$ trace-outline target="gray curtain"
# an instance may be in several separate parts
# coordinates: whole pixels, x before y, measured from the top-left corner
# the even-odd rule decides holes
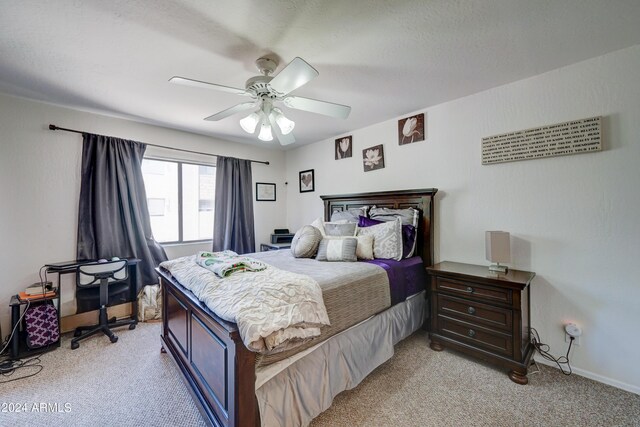
[[[254,218],[253,209],[253,193],[251,161],[218,156],[217,161],[216,172],[215,214],[214,223],[213,251],[232,250],[240,254],[255,252]]]
[[[157,283],[157,276],[154,269],[160,262],[168,260],[164,249],[153,239],[141,166],[146,144],[112,137],[83,133],[83,144],[77,244],[77,259],[95,259],[116,257],[140,258],[139,270],[143,285]]]

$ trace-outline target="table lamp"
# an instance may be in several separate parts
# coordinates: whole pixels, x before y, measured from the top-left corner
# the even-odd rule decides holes
[[[499,231],[486,231],[485,234],[486,260],[496,264],[489,265],[489,271],[494,272],[507,273],[508,268],[500,263],[510,263],[510,236],[509,232]]]

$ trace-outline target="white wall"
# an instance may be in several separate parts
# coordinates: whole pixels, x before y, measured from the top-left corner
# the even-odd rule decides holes
[[[287,226],[284,216],[286,204],[286,193],[284,185],[285,156],[283,152],[209,138],[204,136],[69,109],[0,94],[0,268],[2,279],[0,286],[0,318],[3,336],[9,333],[9,298],[37,280],[38,269],[45,263],[75,259],[81,152],[82,143],[80,134],[48,130],[49,122],[60,126],[157,144],[244,158],[270,161],[271,165],[253,164],[253,180],[263,182],[275,182],[277,186],[277,202],[254,202],[256,243],[268,241],[271,230]],[[211,162],[212,157],[202,157],[149,147],[147,155]],[[201,244],[166,247],[168,256],[173,257],[194,253],[210,246]],[[63,315],[75,311],[72,292],[65,292],[63,287]]]
[[[640,45],[537,76],[426,109],[427,141],[397,146],[397,118],[353,132],[353,158],[334,161],[333,140],[326,140],[287,152],[287,178],[289,182],[287,204],[289,227],[294,230],[322,215],[321,194],[434,187],[439,188],[436,205],[436,261],[447,260],[488,265],[484,257],[484,230],[500,229],[512,232],[512,267],[537,272],[532,287],[532,323],[555,355],[565,354],[567,348],[561,324],[572,319],[584,328],[581,346],[572,350],[571,361],[580,373],[640,393],[640,343],[637,332],[640,327],[640,52]],[[594,153],[485,166],[481,166],[481,137],[598,115],[603,115],[604,151]],[[361,161],[362,149],[384,143],[386,169],[364,173]],[[315,168],[316,192],[299,194],[297,186],[298,171]]]

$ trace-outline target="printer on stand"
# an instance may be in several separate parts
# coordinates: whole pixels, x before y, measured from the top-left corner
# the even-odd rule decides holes
[[[286,249],[290,248],[291,244],[294,234],[290,233],[288,229],[275,229],[271,235],[271,239],[270,243],[264,243],[260,245],[260,251],[268,251],[273,250]]]

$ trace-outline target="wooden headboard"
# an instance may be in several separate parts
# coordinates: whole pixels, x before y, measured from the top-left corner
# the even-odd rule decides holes
[[[433,230],[434,208],[434,197],[438,190],[432,187],[431,189],[425,189],[374,192],[339,195],[326,195],[320,196],[324,203],[324,220],[329,221],[333,212],[366,206],[372,206],[392,208],[398,209],[412,207],[420,210],[420,216],[418,229],[417,254],[422,257],[425,266],[433,265]]]

